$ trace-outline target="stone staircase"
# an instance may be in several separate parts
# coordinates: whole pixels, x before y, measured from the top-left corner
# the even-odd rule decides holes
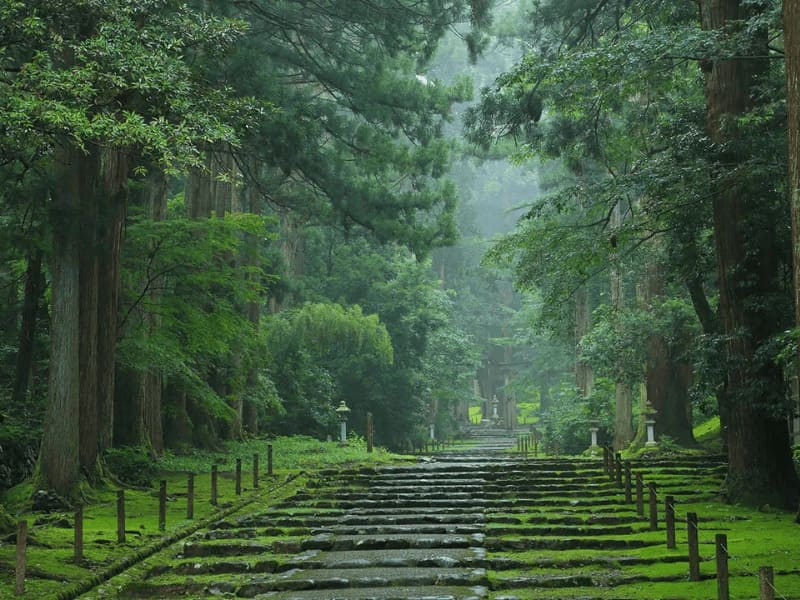
[[[153,568],[143,581],[127,585],[122,596],[131,598],[222,597],[289,599],[412,599],[427,600],[501,598],[592,598],[591,589],[606,588],[645,576],[647,565],[675,565],[675,572],[683,574],[686,558],[652,551],[664,543],[636,513],[635,506],[625,504],[617,484],[603,472],[601,460],[526,459],[510,452],[516,441],[509,432],[481,428],[470,448],[446,450],[416,464],[380,468],[322,472],[305,490],[267,512],[223,520],[188,539],[170,565]],[[679,502],[707,498],[711,490],[698,484],[698,478],[721,475],[720,463],[706,459],[701,463],[663,461],[649,468],[659,468],[667,492]],[[642,572],[624,570],[642,565]]]

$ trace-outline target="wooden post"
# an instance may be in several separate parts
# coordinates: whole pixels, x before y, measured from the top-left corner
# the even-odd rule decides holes
[[[258,489],[259,485],[259,456],[257,453],[253,453],[253,489]]]
[[[370,411],[367,414],[367,422],[366,426],[367,430],[367,453],[373,453],[373,415]]]
[[[19,520],[16,543],[16,556],[15,579],[15,595],[23,595],[25,590],[26,560],[27,538],[28,524],[26,520]]]
[[[616,453],[615,460],[615,478],[617,487],[621,489],[623,487],[622,478],[622,464],[621,453]]]
[[[211,505],[216,506],[218,502],[218,491],[217,487],[218,471],[217,465],[212,465],[211,470]]]
[[[656,491],[656,484],[653,482],[648,482],[649,498],[649,516],[650,530],[655,532],[658,528],[657,498]]]
[[[534,439],[534,458],[537,458],[538,456],[538,440],[536,439]]]
[[[770,566],[763,566],[758,569],[760,596],[760,600],[774,600],[775,596],[774,579],[774,569]]]
[[[696,513],[687,513],[687,540],[689,555],[689,577],[691,581],[700,581],[700,566],[698,528],[698,518]]]
[[[624,466],[624,472],[625,476],[624,480],[625,496],[625,502],[629,504],[632,502],[632,477],[631,464],[629,461],[625,461]]]
[[[675,523],[674,500],[673,496],[669,495],[665,497],[665,516],[666,538],[667,549],[676,549],[675,532]]]
[[[167,492],[166,494],[167,481],[161,479],[159,489],[159,508],[158,527],[160,531],[165,531],[166,527],[166,502]]]
[[[606,446],[602,446],[603,452],[603,470],[606,475],[608,472],[608,450]]]
[[[635,476],[636,482],[636,497],[637,515],[642,518],[644,517],[644,506],[643,483],[643,477],[641,473],[637,472]]]
[[[125,505],[124,490],[117,490],[117,537],[118,543],[123,543],[126,541],[125,524]]]
[[[273,476],[273,445],[268,443],[267,450],[267,473],[269,477]]]
[[[235,495],[240,496],[242,492],[242,479],[241,481],[242,473],[242,462],[241,458],[237,458],[235,465]]]
[[[187,519],[192,521],[194,514],[194,473],[188,473],[187,492]]]
[[[83,560],[83,506],[79,505],[75,511],[74,516],[74,561],[79,562]]]
[[[610,480],[613,481],[615,476],[614,461],[614,452],[612,446],[605,446],[608,450],[609,454],[609,470],[608,475]]]
[[[715,538],[716,554],[717,584],[718,600],[729,600],[729,581],[728,560],[727,537],[725,534],[716,534]]]

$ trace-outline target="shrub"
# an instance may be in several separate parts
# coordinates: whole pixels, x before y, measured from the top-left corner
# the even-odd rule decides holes
[[[104,455],[105,462],[109,471],[124,484],[140,487],[149,487],[157,472],[155,462],[148,451],[141,447],[121,447],[107,450]]]

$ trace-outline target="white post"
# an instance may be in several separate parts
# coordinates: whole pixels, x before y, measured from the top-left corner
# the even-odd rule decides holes
[[[435,438],[435,426],[432,422],[430,425],[429,423],[429,436],[431,440],[434,440]]]
[[[340,423],[340,442],[342,443],[346,443],[347,441],[347,426],[346,421],[342,420]]]
[[[598,428],[596,427],[592,427],[590,428],[591,440],[591,448],[595,448],[598,446],[597,441]]]

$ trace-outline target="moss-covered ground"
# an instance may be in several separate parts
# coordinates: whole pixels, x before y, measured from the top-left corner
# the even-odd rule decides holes
[[[254,510],[278,503],[306,485],[304,473],[357,464],[376,465],[403,460],[379,448],[368,454],[362,440],[353,440],[346,446],[305,437],[285,437],[269,440],[256,440],[228,445],[220,452],[197,452],[181,456],[168,454],[158,461],[159,472],[150,488],[125,488],[126,540],[122,544],[117,542],[116,497],[119,486],[107,484],[87,490],[84,512],[83,560],[74,560],[74,511],[44,513],[31,511],[29,500],[33,491],[29,482],[22,484],[4,494],[2,502],[14,519],[28,521],[27,573],[24,598],[41,600],[69,595],[95,578],[116,570],[140,557],[154,552],[168,540],[178,539],[203,524],[244,507]],[[0,542],[0,598],[14,598],[14,585],[16,534],[8,534]],[[167,481],[166,529],[160,532],[158,524],[158,482],[161,478]],[[187,519],[187,487],[189,472],[195,473],[193,520]],[[218,467],[218,503],[214,507],[210,502],[212,464]],[[242,495],[235,494],[235,460],[242,458]],[[259,454],[259,489],[253,489],[252,456]],[[267,477],[267,443],[273,446],[273,477]]]

